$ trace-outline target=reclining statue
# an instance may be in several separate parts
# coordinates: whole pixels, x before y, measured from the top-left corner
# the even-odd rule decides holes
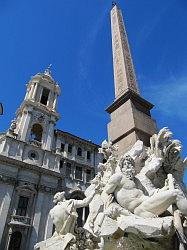
[[[145,218],[153,218],[161,214],[166,211],[169,206],[173,204],[176,204],[178,208],[183,214],[183,215],[187,216],[187,199],[183,195],[180,190],[176,189],[171,190],[169,187],[168,181],[166,178],[165,186],[161,189],[157,189],[152,195],[148,196],[144,194],[142,190],[138,189],[135,182],[135,174],[134,161],[130,156],[126,155],[119,163],[120,171],[111,176],[104,190],[108,195],[113,194],[118,204],[123,208],[138,216]]]

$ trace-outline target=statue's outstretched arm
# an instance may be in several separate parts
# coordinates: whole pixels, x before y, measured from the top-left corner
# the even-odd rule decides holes
[[[95,193],[95,189],[94,189],[89,196],[82,200],[74,200],[75,209],[76,208],[85,207],[89,205],[89,204],[92,200],[96,192]]]

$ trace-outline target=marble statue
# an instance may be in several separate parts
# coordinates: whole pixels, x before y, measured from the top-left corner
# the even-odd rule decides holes
[[[55,226],[55,231],[51,239],[47,240],[48,241],[41,242],[35,245],[35,249],[51,249],[62,250],[67,249],[72,250],[82,249],[84,248],[78,247],[80,244],[78,241],[79,234],[83,235],[85,234],[84,238],[85,242],[82,243],[87,247],[85,249],[96,249],[93,245],[98,245],[98,241],[89,235],[89,236],[84,232],[80,232],[79,228],[76,231],[76,222],[78,215],[76,211],[77,208],[86,207],[91,201],[96,193],[96,189],[93,189],[89,196],[82,200],[76,200],[74,199],[66,200],[65,196],[65,192],[59,192],[55,194],[53,201],[55,205],[50,211],[50,215],[52,219]]]
[[[86,197],[83,201],[75,200],[66,200],[63,192],[57,193],[54,197],[55,206],[50,212],[51,217],[55,226],[56,230],[52,238],[46,241],[44,245],[40,243],[36,246],[41,250],[50,250],[46,242],[49,241],[51,246],[55,246],[56,250],[61,249],[98,249],[102,250],[119,249],[148,249],[163,250],[167,249],[176,250],[182,250],[187,249],[187,240],[186,236],[187,220],[187,202],[186,191],[182,181],[182,178],[187,159],[183,160],[180,154],[182,147],[180,141],[172,139],[172,133],[169,129],[165,127],[158,134],[153,135],[150,141],[150,147],[146,148],[141,141],[137,141],[131,149],[119,158],[117,154],[118,147],[111,144],[111,142],[104,141],[100,150],[107,162],[98,164],[98,172],[85,192]],[[83,228],[76,228],[76,208],[85,206],[89,205],[89,215]],[[58,242],[62,242],[60,249],[56,247]],[[84,241],[80,241],[80,235],[85,237]],[[81,230],[81,234],[77,232]]]
[[[95,194],[95,190],[90,194],[91,195],[83,200],[76,200],[74,199],[66,200],[65,196],[65,192],[59,192],[55,194],[54,199],[53,201],[55,205],[50,211],[50,215],[52,219],[55,226],[55,231],[54,236],[59,235],[64,235],[67,233],[74,233],[74,229],[77,217],[78,217],[76,210],[77,208],[84,207],[88,206],[92,199]]]
[[[145,148],[141,141],[137,141],[130,151],[127,152],[119,158],[116,156],[116,148],[111,148],[111,143],[103,142],[101,150],[107,162],[99,165],[99,171],[92,183],[85,193],[86,195],[93,189],[95,184],[99,179],[100,187],[100,193],[95,196],[89,205],[90,209],[90,213],[88,218],[84,227],[96,236],[107,238],[108,236],[115,235],[120,229],[124,232],[133,233],[137,235],[141,234],[144,238],[153,236],[158,237],[171,235],[176,230],[182,240],[182,245],[186,244],[186,240],[182,226],[186,224],[187,206],[186,192],[182,183],[182,177],[186,160],[182,160],[180,156],[181,148],[181,143],[177,140],[171,140],[172,134],[168,128],[163,128],[158,134],[153,136],[150,141],[150,148]],[[156,246],[156,249],[166,249],[167,246],[163,244]],[[148,249],[155,249],[149,242],[144,242],[144,248],[148,243]],[[108,247],[105,239],[105,249],[110,249],[110,242]],[[162,216],[165,212],[166,216]],[[141,224],[137,227],[137,223]],[[173,229],[173,222],[175,226]]]
[[[120,166],[120,172],[112,175],[107,184],[104,190],[108,195],[113,194],[118,204],[122,207],[134,214],[144,218],[153,218],[161,214],[166,211],[169,206],[175,203],[180,210],[185,215],[187,215],[187,199],[184,199],[182,194],[180,190],[173,188],[171,191],[168,184],[168,178],[165,182],[165,186],[161,189],[156,190],[152,195],[144,195],[143,191],[137,188],[134,178],[135,178],[135,173],[134,160],[128,155],[124,155],[126,156],[121,158],[118,165]]]
[[[15,119],[11,121],[11,124],[9,130],[8,129],[8,134],[12,136],[13,135],[14,135],[16,128],[17,127],[16,120]]]

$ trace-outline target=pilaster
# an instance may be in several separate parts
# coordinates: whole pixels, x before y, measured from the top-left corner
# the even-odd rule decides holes
[[[54,134],[54,130],[55,120],[50,120],[49,123],[48,128],[48,132],[47,130],[46,136],[45,149],[47,150],[51,150],[53,140]]]
[[[5,227],[6,222],[8,213],[9,211],[10,204],[13,192],[13,185],[9,185],[4,183],[1,183],[0,186],[1,191],[0,194],[0,212],[0,242],[2,242],[2,238]]]
[[[21,124],[19,132],[20,132],[20,139],[24,141],[26,140],[28,133],[29,126],[30,124],[31,118],[33,107],[29,107],[25,109],[23,113],[22,123]]]

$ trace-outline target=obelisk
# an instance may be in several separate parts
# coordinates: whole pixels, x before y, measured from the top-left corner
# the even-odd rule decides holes
[[[114,75],[115,97],[114,101],[106,110],[110,115],[111,121],[108,125],[108,136],[111,141],[119,146],[119,153],[126,151],[139,139],[143,141],[146,146],[148,146],[150,137],[157,131],[156,124],[155,120],[152,119],[150,111],[153,107],[153,104],[141,97],[136,79],[135,71],[132,59],[128,41],[127,34],[123,20],[122,12],[116,4],[113,4],[111,12],[111,20],[112,40],[113,62]]]

